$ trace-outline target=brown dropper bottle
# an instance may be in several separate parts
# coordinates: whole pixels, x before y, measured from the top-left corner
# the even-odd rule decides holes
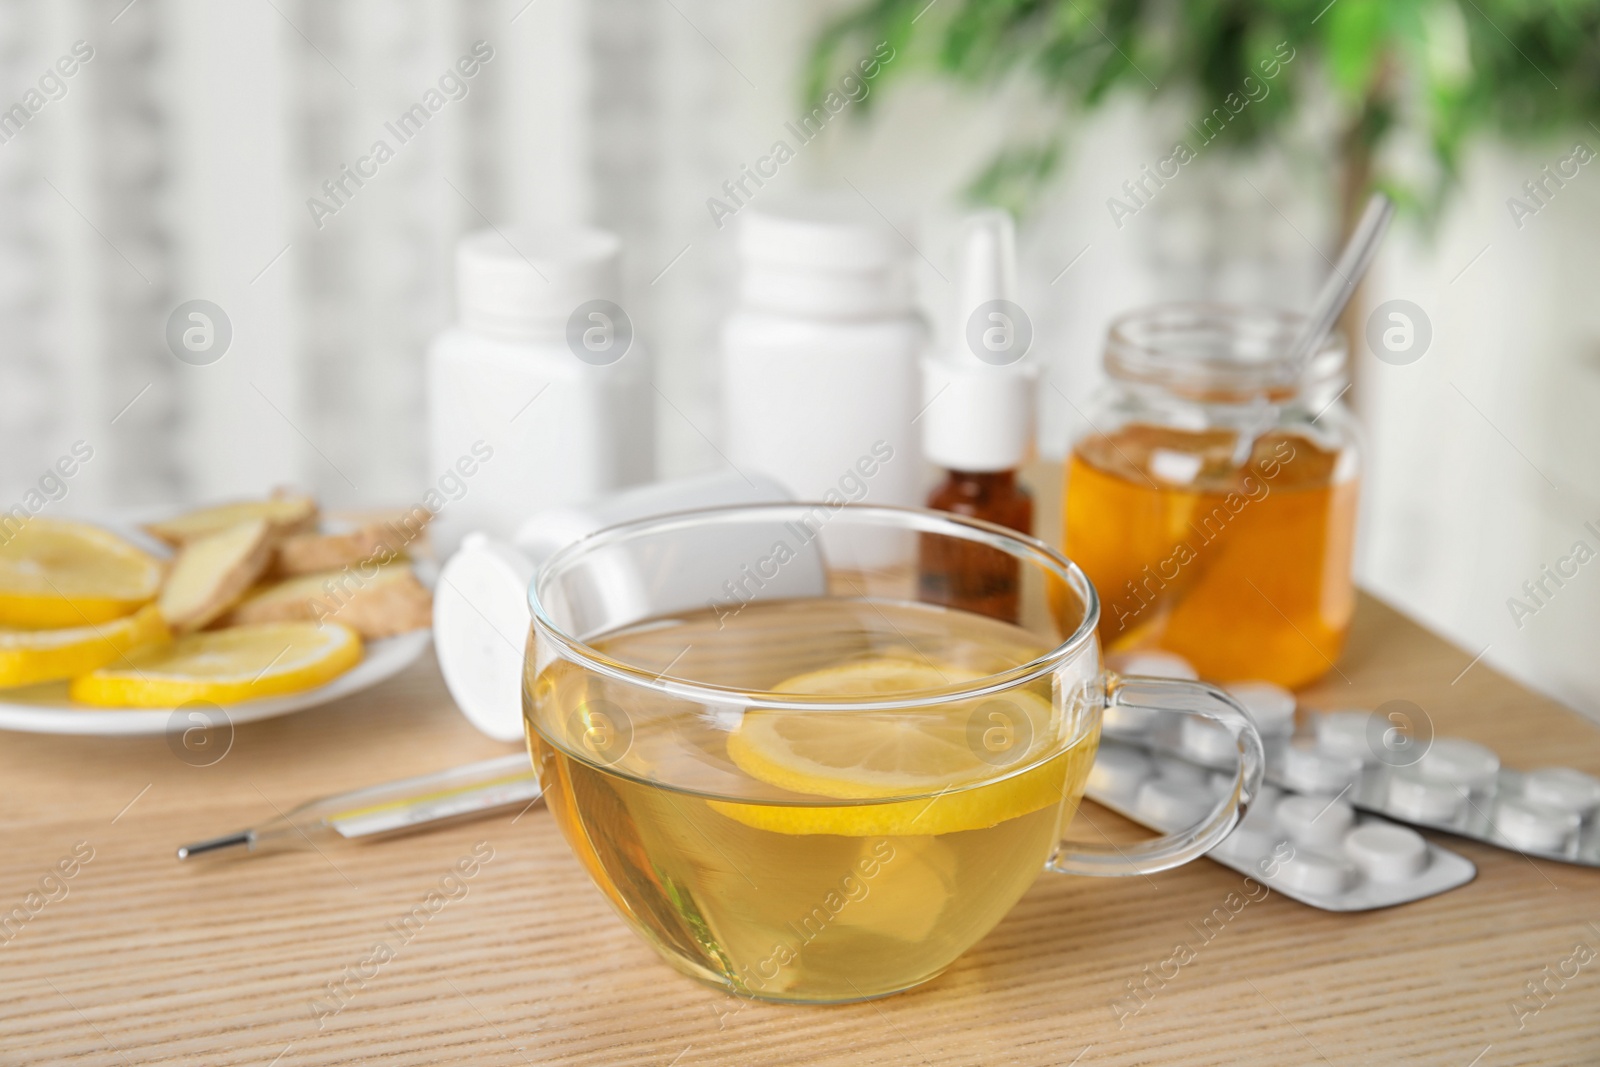
[[[967,219],[960,285],[958,339],[952,351],[926,364],[930,401],[924,412],[924,451],[946,474],[927,499],[927,507],[984,520],[1028,534],[1032,528],[1032,499],[1016,478],[1033,438],[1033,369],[1018,364],[1029,344],[1031,329],[1016,302],[1013,221],[1004,211],[985,211]],[[1012,622],[1020,622],[1021,572],[1019,561],[997,548],[929,533],[921,538],[919,553],[919,599]]]
[[[919,578],[921,599],[1015,623],[1020,621],[1020,565],[1017,559],[992,547],[930,534],[922,539]],[[927,507],[993,522],[1027,534],[1031,531],[1033,506],[1029,493],[1018,484],[1015,471],[965,472],[952,470],[928,498]]]

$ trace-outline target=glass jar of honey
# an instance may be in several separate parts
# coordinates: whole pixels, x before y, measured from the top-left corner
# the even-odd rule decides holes
[[[1353,417],[1340,400],[1347,386],[1344,339],[1334,336],[1299,367],[1286,356],[1301,317],[1269,310],[1206,304],[1169,304],[1132,312],[1112,322],[1103,361],[1109,378],[1073,445],[1065,477],[1064,551],[1084,568],[1102,598],[1100,637],[1108,651],[1159,648],[1187,658],[1203,677],[1219,682],[1258,679],[1302,687],[1331,669],[1340,654],[1354,610],[1353,550],[1361,457]]]

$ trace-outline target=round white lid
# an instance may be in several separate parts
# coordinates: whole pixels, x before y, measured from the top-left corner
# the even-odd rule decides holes
[[[616,300],[620,293],[620,239],[610,232],[586,227],[562,228],[519,228],[477,231],[460,239],[456,252],[456,288],[461,325],[473,331],[507,339],[562,338],[569,318],[581,304],[596,299]]]
[[[785,264],[747,263],[739,276],[740,302],[744,307],[785,316],[837,320],[883,319],[910,315],[914,307],[914,290],[909,271],[895,268],[865,272],[831,270]]]
[[[754,202],[741,213],[738,240],[739,257],[746,262],[856,273],[882,271],[902,267],[909,256],[904,226],[896,227],[865,199],[853,191],[813,192]]]
[[[514,544],[496,540],[481,532],[469,533],[443,567],[435,595],[434,636],[438,659],[451,695],[468,719],[487,735],[504,741],[523,737],[521,696],[524,649],[532,619],[528,591],[538,566],[556,551],[592,532],[620,522],[687,509],[790,499],[782,487],[765,476],[719,472],[633,487],[578,507],[547,509],[529,518],[517,532]],[[609,594],[624,598],[637,591],[625,580]]]
[[[468,719],[481,731],[497,740],[514,741],[523,737],[521,697],[524,646],[532,618],[526,594],[534,572],[533,562],[511,546],[477,532],[467,535],[460,549],[444,564],[435,594],[434,629],[437,657],[451,695]]]

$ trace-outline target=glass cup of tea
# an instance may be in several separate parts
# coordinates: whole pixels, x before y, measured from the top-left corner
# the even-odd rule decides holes
[[[1096,634],[1098,596],[1080,569],[1041,542],[981,521],[923,510],[855,505],[766,504],[685,512],[621,525],[590,535],[549,559],[534,579],[523,688],[527,738],[549,808],[572,850],[619,914],[674,968],[734,995],[790,1002],[842,1002],[892,994],[935,978],[997,924],[1043,869],[1081,875],[1149,874],[1190,861],[1224,839],[1261,786],[1262,743],[1245,712],[1222,691],[1200,683],[1119,677],[1104,670]],[[1063,840],[1096,754],[1103,712],[1195,716],[1229,732],[1240,756],[1232,785],[1189,828],[1132,845]],[[951,559],[1000,552],[1016,562],[1022,593],[1019,623],[920,600],[916,560],[931,540],[950,539]]]

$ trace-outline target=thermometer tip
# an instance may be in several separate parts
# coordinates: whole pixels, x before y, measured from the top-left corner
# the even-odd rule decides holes
[[[252,835],[248,830],[178,847],[176,854],[177,859],[181,861],[197,855],[240,846],[248,847],[251,843]]]

